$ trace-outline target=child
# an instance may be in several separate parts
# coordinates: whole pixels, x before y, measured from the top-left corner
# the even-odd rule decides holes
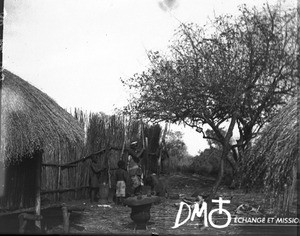
[[[124,161],[120,160],[118,163],[118,168],[116,172],[116,204],[120,204],[119,203],[123,204],[124,199],[126,194],[126,185],[129,185],[129,178],[128,174],[126,170],[126,165]]]
[[[139,169],[138,167],[134,173],[135,174],[131,176],[131,180],[133,189],[133,194],[136,195],[140,195],[142,194],[143,186],[142,174],[142,170],[139,166]]]
[[[90,196],[90,200],[92,204],[96,201],[96,197],[99,190],[99,181],[98,176],[99,178],[99,173],[101,172],[101,168],[98,166],[97,157],[96,155],[93,155],[91,159],[89,175]]]

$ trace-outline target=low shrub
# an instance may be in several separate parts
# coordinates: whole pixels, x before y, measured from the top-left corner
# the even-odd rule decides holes
[[[190,167],[194,173],[206,176],[215,176],[218,174],[220,163],[220,157],[222,153],[222,151],[218,149],[214,148],[208,148],[210,149],[206,149],[199,155],[193,158],[193,161]],[[231,181],[232,175],[232,169],[230,165],[226,162],[225,161],[224,175],[224,179],[227,178],[226,181],[227,183]]]

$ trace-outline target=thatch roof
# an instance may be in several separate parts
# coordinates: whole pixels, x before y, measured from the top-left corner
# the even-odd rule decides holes
[[[1,156],[0,161],[12,161],[19,160],[26,155],[30,156],[34,151],[41,150],[45,152],[53,152],[58,150],[64,145],[76,145],[83,142],[84,135],[84,131],[75,118],[60,106],[46,94],[14,74],[4,69],[4,78],[2,90],[1,128]]]
[[[297,98],[295,98],[289,102],[269,124],[264,130],[261,136],[251,150],[248,157],[248,162],[245,169],[245,177],[247,184],[250,184],[249,187],[260,186],[267,192],[271,191],[272,193],[276,195],[283,190],[284,184],[291,185],[293,176],[293,170],[297,165],[297,160],[299,157],[299,138],[298,134],[299,130],[299,114],[297,111]]]

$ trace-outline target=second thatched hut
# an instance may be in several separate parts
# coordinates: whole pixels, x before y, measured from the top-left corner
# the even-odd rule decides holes
[[[248,154],[248,158],[244,172],[244,184],[251,188],[258,188],[263,190],[276,208],[280,209],[284,212],[288,212],[290,206],[295,199],[295,191],[297,180],[297,161],[299,161],[299,115],[297,98],[294,98],[277,114],[264,130],[260,138],[257,140]]]

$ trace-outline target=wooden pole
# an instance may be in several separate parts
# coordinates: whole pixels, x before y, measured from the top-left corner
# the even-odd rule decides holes
[[[38,221],[42,220],[42,216],[39,216],[26,213],[22,213],[18,215],[19,221],[19,233],[25,233],[25,228],[27,224],[27,221],[30,220]]]
[[[74,172],[72,172],[76,174],[74,175],[76,176],[75,187],[79,186],[78,181],[79,176],[80,178],[79,174],[77,174],[75,173],[80,173],[79,172],[78,164],[76,164],[76,168]],[[78,195],[78,190],[75,190],[75,198],[77,201]]]
[[[63,232],[65,233],[69,233],[69,222],[70,212],[69,214],[68,209],[66,205],[64,203],[62,207],[63,219]]]
[[[106,160],[107,172],[108,180],[107,178],[109,189],[111,188],[111,183],[110,168],[110,162],[109,153],[110,155],[109,150],[110,152],[109,143],[110,143],[109,141],[106,145],[106,153],[105,151],[106,158],[105,156]]]
[[[61,167],[60,165],[58,168],[58,175],[57,184],[57,188],[59,191],[60,187],[61,175]],[[61,163],[61,154],[59,151],[59,155],[58,159],[59,158],[58,162],[59,166]],[[58,192],[57,195],[57,199],[59,202],[60,198],[60,193]]]
[[[39,151],[38,151],[36,155],[37,160],[36,173],[36,192],[35,209],[35,214],[38,216],[40,216],[41,212],[41,168],[42,158],[43,152]],[[39,229],[41,230],[41,222],[39,221],[35,221],[35,226]]]
[[[149,168],[149,161],[150,163],[149,158],[149,157],[148,153],[149,155],[148,141],[148,137],[145,137],[145,157],[144,157],[146,160],[146,164],[144,168],[145,168],[144,171],[145,176],[148,176]]]
[[[148,157],[148,151],[146,145],[144,130],[144,124],[141,118],[140,120],[141,133],[142,139],[142,146],[144,150],[142,163],[142,167],[143,175],[146,176],[147,176],[146,169],[147,171],[147,167]]]
[[[33,212],[34,214],[35,208],[36,207],[30,207],[30,208],[15,210],[16,211],[11,211],[7,212],[7,211],[3,213],[0,213],[0,216],[6,216],[23,213],[27,213],[32,215]],[[54,203],[56,204],[53,204],[45,206],[41,206],[41,210],[49,209],[54,208],[60,208],[66,205],[60,204]],[[74,205],[67,205],[69,211],[84,211],[85,208],[83,207],[78,206]],[[37,219],[42,219],[42,216],[38,216],[34,215]]]
[[[18,217],[19,219],[19,233],[21,234],[25,233],[25,228],[27,224],[27,220],[24,219],[24,215],[22,214],[21,213]]]
[[[126,128],[125,121],[125,117],[123,114],[123,120],[124,134],[124,139],[122,149],[120,159],[119,157],[120,160],[123,159],[124,149],[125,149],[126,135]]]

